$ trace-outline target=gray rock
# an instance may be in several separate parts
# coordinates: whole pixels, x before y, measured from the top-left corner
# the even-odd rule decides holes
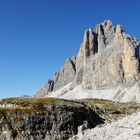
[[[112,23],[108,20],[107,20],[102,23],[98,25],[97,25],[95,29],[86,30],[85,34],[86,38],[85,40],[85,36],[80,50],[82,50],[80,55],[82,56],[81,61],[79,60],[82,64],[83,68],[82,83],[83,87],[88,88],[94,88],[99,89],[113,87],[120,86],[118,85],[124,84],[128,86],[135,82],[139,80],[139,60],[139,48],[137,44],[138,40],[131,36],[128,36],[125,32],[124,28],[118,24],[116,30],[114,27]],[[88,42],[93,42],[93,37],[92,35],[88,36],[94,30],[98,37],[96,39],[98,43],[97,47],[99,47],[95,50],[98,50],[95,54],[87,53],[89,48],[90,48],[89,44],[92,44]],[[77,86],[77,84],[74,85]]]
[[[78,53],[75,59],[73,60],[68,59],[65,64],[60,71],[60,72],[55,73],[54,87],[53,91],[55,91],[71,82],[72,82],[71,88],[73,88],[80,84],[81,84],[86,88],[93,88],[100,89],[104,88],[115,87],[123,84],[124,85],[128,86],[133,84],[140,79],[140,53],[139,49],[140,45],[139,40],[127,34],[126,34],[124,29],[121,25],[117,25],[116,29],[110,20],[105,20],[103,23],[99,24],[94,28],[92,28],[85,30],[84,35],[83,41],[80,48]],[[42,90],[45,91],[45,89]]]
[[[35,97],[43,97],[52,91],[53,91],[54,87],[54,80],[49,79],[46,84],[45,84],[43,88],[42,88],[36,93]]]
[[[60,88],[61,87],[62,87],[73,81],[74,78],[76,73],[75,62],[74,63],[71,59],[67,59],[65,65],[62,67],[60,72],[58,73],[60,74],[55,74],[56,76],[55,77],[54,90],[52,91],[54,91]]]
[[[28,105],[22,109],[18,108],[15,109],[11,108],[6,108],[1,110],[0,117],[0,140],[66,140],[74,135],[78,134],[78,126],[83,124],[85,120],[88,124],[88,128],[92,128],[105,122],[104,121],[101,117],[100,117],[91,109],[84,104],[79,102],[73,101],[69,101],[54,99],[38,99],[34,98],[30,99],[25,99],[18,98],[14,99],[10,99],[2,102],[15,102],[20,105],[23,106],[22,102]]]

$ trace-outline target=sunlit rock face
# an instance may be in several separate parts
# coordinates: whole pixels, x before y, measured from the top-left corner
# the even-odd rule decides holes
[[[43,86],[45,87],[43,87],[37,92],[35,96],[38,97],[43,97],[47,94],[46,93],[52,92],[50,91],[53,91],[54,87],[54,80],[49,79],[45,85]]]
[[[139,45],[137,44],[138,40],[126,34],[123,28],[119,25],[115,28],[111,21],[107,20],[102,23],[98,25],[97,25],[95,29],[90,29],[85,31],[84,38],[80,51],[82,58],[83,66],[82,85],[85,87],[95,88],[97,89],[115,86],[117,86],[121,84],[125,84],[128,85],[133,83],[139,80],[139,59],[137,54],[139,54],[138,49]],[[79,67],[79,64],[77,64],[77,67]],[[80,65],[82,65],[81,62]]]
[[[97,89],[102,89],[106,88],[115,87],[122,85],[128,86],[132,85],[139,80],[140,76],[139,72],[140,62],[140,55],[139,50],[140,44],[138,39],[127,34],[124,29],[121,25],[114,26],[110,20],[105,20],[103,23],[99,24],[94,28],[85,29],[83,41],[77,55],[74,59],[68,59],[65,64],[60,71],[55,73],[54,84],[52,91],[48,91],[43,88],[43,95],[47,95],[50,92],[55,91],[64,86],[71,83],[71,90],[81,84],[84,88]]]
[[[58,77],[55,78],[54,90],[56,90],[63,86],[67,85],[68,83],[72,82],[75,76],[76,72],[75,68],[75,64],[74,60],[68,59],[67,59],[64,66],[62,67],[60,72],[58,73]]]

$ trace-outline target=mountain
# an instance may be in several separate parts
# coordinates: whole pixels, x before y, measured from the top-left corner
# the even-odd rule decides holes
[[[139,50],[140,44],[139,40],[125,33],[124,28],[119,25],[115,28],[111,21],[107,20],[100,24],[99,24],[94,28],[87,29],[84,34],[84,38],[78,53],[77,56],[71,59],[67,59],[64,65],[59,72],[55,72],[54,79],[49,79],[43,88],[38,91],[34,98],[26,96],[15,98],[0,99],[0,140],[75,140],[94,140],[98,139],[111,140],[140,140],[140,52]]]
[[[140,82],[139,84],[140,76],[140,50],[139,52],[140,43],[138,39],[126,33],[124,29],[121,25],[114,26],[110,20],[105,20],[103,23],[99,24],[94,28],[90,28],[86,30],[85,29],[83,41],[79,50],[77,56],[71,59],[67,59],[64,65],[59,72],[55,72],[54,77],[54,81],[49,79],[45,86],[36,93],[35,97],[55,97],[68,99],[91,98],[100,98],[119,101],[125,102],[129,101],[140,102]]]

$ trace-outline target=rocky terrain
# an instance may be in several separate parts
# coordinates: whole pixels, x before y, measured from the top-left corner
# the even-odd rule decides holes
[[[93,129],[88,129],[83,132],[81,130],[81,125],[78,130],[79,130],[77,135],[69,139],[70,140],[102,140],[139,140],[140,138],[140,112],[139,112],[130,116],[124,117],[124,118],[112,123],[102,127],[97,127]]]
[[[84,38],[78,53],[76,57],[72,59],[67,59],[65,64],[59,72],[55,72],[54,76],[54,80],[49,80],[42,89],[37,92],[36,97],[55,97],[69,99],[73,98],[73,99],[81,97],[86,98],[100,98],[112,100],[125,102],[129,101],[140,102],[139,94],[140,90],[140,85],[139,81],[140,77],[140,68],[139,70],[140,62],[140,50],[139,52],[140,43],[138,39],[127,34],[124,29],[121,25],[114,26],[111,21],[105,20],[103,23],[99,24],[94,28],[90,28],[86,30],[85,29]],[[100,91],[107,92],[109,91],[111,98],[108,96],[100,94]],[[77,91],[81,93],[84,91],[85,95],[73,96],[73,94],[75,95]],[[80,90],[76,90],[80,86]]]
[[[67,59],[64,65],[59,72],[54,72],[54,79],[49,79],[45,85],[39,90],[33,98],[27,96],[23,96],[19,98],[9,98],[0,100],[0,140],[75,140],[139,140],[140,138],[140,43],[138,39],[127,34],[121,25],[114,26],[111,21],[107,20],[93,28],[86,29],[84,34],[84,38],[78,53],[77,56],[71,59]]]
[[[1,106],[0,111],[0,139],[3,140],[65,140],[72,136],[78,132],[78,126],[83,124],[84,121],[86,121],[88,125],[89,128],[93,128],[97,125],[104,123],[103,119],[98,116],[93,110],[89,108],[85,105],[79,102],[69,101],[54,99],[48,98],[50,99],[40,99],[26,98],[28,99],[22,98],[12,98],[10,99],[4,99],[0,102]]]
[[[132,103],[121,104],[116,102],[112,102],[108,101],[95,99],[77,100],[71,100],[71,101],[59,99],[49,98],[11,98],[7,99],[0,100],[0,140],[66,140],[70,138],[79,133],[78,128],[80,126],[82,126],[82,132],[87,129],[97,128],[97,126],[102,127],[109,123],[134,113],[140,109],[140,104]]]

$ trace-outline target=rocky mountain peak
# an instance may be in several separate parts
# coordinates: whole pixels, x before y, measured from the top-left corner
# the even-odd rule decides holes
[[[117,25],[116,30],[116,34],[121,34],[126,31],[124,29],[121,25]]]
[[[140,53],[139,49],[140,45],[139,40],[127,34],[124,29],[121,25],[114,26],[110,20],[106,20],[99,24],[94,28],[90,28],[85,30],[83,40],[81,46],[77,55],[74,59],[67,59],[65,64],[60,71],[55,73],[55,77],[53,89],[51,92],[57,91],[59,89],[69,84],[71,85],[69,89],[73,89],[79,85],[82,85],[83,88],[89,89],[95,89],[99,90],[102,89],[106,89],[123,85],[123,86],[128,87],[134,84],[139,81],[140,77]],[[50,91],[46,92],[45,88],[42,95],[47,95]],[[36,94],[39,95],[41,94]]]

